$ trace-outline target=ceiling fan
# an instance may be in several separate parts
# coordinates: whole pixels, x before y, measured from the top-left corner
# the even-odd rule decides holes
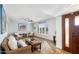
[[[29,18],[25,18],[23,19],[29,23],[32,23],[34,21],[29,19]]]

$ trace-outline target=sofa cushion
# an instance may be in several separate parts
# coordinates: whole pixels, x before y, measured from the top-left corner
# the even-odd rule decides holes
[[[8,37],[9,41],[8,42],[9,48],[13,50],[18,48],[17,43],[17,41],[14,36],[11,35]]]
[[[23,41],[23,40],[19,40],[17,41],[19,46],[24,47],[28,45]]]

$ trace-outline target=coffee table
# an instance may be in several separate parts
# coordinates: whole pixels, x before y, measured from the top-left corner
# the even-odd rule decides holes
[[[36,40],[32,40],[34,41],[27,42],[32,46],[32,50],[31,48],[32,52],[36,49],[40,49],[41,51],[41,42],[40,42]]]

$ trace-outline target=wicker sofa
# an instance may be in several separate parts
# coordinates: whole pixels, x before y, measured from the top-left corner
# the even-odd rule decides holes
[[[23,47],[13,50],[11,50],[8,45],[8,41],[7,36],[3,41],[1,45],[2,51],[3,49],[2,53],[11,54],[30,54],[31,52],[31,45],[25,46],[27,47]]]

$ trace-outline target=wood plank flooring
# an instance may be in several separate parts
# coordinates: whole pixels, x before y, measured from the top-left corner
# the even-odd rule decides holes
[[[53,42],[48,40],[37,38],[35,38],[41,41],[42,42],[41,46],[41,50],[39,49],[34,51],[32,54],[70,54],[70,53],[60,49],[56,48],[56,47],[53,43]]]

